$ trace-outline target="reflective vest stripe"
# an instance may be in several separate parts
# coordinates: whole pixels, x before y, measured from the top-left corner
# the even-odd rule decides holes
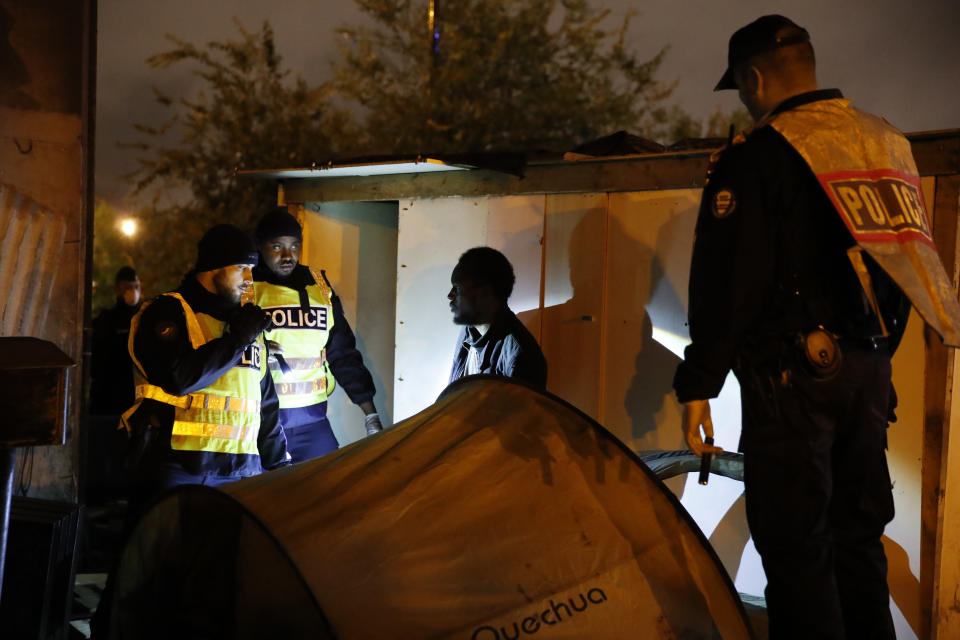
[[[178,407],[182,409],[206,409],[239,413],[260,413],[260,401],[253,400],[197,393],[193,393],[186,396],[176,396],[169,394],[159,387],[147,384],[143,384],[136,387],[136,400],[151,399]]]
[[[173,425],[172,433],[177,436],[191,436],[209,438],[228,439],[257,442],[258,429],[250,426],[233,426],[200,422],[195,422],[176,420]]]
[[[289,365],[292,370],[298,370],[303,371],[315,369],[322,367],[326,362],[325,349],[319,358],[288,358],[284,356],[285,362]],[[269,364],[271,370],[280,370],[279,363],[275,361],[271,360]]]
[[[278,395],[287,396],[295,396],[312,394],[318,392],[324,392],[326,389],[326,378],[319,378],[311,381],[287,383],[276,383],[276,388]]]
[[[205,437],[172,435],[170,440],[171,448],[180,451],[202,451],[215,453],[257,455],[259,452],[256,440],[251,441],[226,438],[209,438]]]

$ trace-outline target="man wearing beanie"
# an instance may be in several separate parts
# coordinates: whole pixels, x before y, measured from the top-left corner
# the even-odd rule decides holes
[[[344,389],[352,402],[364,412],[366,433],[370,436],[382,429],[373,401],[375,389],[372,377],[364,365],[352,331],[345,318],[341,302],[332,289],[324,273],[299,264],[303,232],[296,219],[283,208],[277,206],[263,216],[256,228],[256,238],[262,259],[253,272],[256,301],[270,316],[274,327],[265,335],[277,358],[271,358],[269,365],[279,395],[281,420],[294,463],[319,457],[337,449],[339,445],[327,417],[327,400],[337,383]]]
[[[272,379],[267,373],[265,347],[262,334],[271,324],[265,311],[250,303],[241,307],[242,296],[252,285],[252,270],[259,260],[255,245],[245,233],[232,225],[218,225],[207,231],[199,243],[196,267],[185,275],[178,289],[146,302],[131,323],[130,353],[134,363],[137,403],[124,414],[123,423],[131,433],[133,445],[129,461],[135,471],[134,503],[141,503],[164,489],[181,484],[221,485],[289,463],[285,438],[278,420],[278,405]]]

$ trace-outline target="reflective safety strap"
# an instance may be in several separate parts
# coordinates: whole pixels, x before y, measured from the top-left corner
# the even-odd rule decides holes
[[[197,317],[190,306],[180,294],[175,292],[170,292],[162,295],[171,297],[179,301],[183,308],[189,338],[193,348],[197,349],[207,341]],[[148,378],[143,367],[136,356],[134,345],[136,335],[139,329],[139,322],[144,312],[153,301],[146,301],[131,320],[131,327],[128,337],[128,351],[137,372],[145,378]]]
[[[234,426],[197,422],[178,421],[173,422],[172,433],[176,436],[188,436],[249,441],[256,442],[258,434],[258,427],[244,426]]]
[[[317,286],[320,290],[325,298],[324,304],[332,304],[333,291],[332,288],[327,279],[324,271],[315,269],[311,267],[309,267],[310,272],[314,279]]]
[[[321,377],[315,380],[303,382],[277,383],[276,388],[278,395],[285,396],[293,396],[325,391],[327,387],[327,382],[325,377]]]
[[[236,454],[259,455],[256,439],[248,440],[199,436],[192,436],[173,434],[170,441],[171,448],[180,451],[202,451],[218,453]]]
[[[138,401],[144,399],[151,399],[183,409],[203,409],[241,413],[260,413],[260,402],[255,400],[198,393],[191,394],[184,396],[176,396],[166,392],[161,388],[153,385],[145,384],[136,386],[136,397]]]
[[[194,349],[198,348],[207,342],[200,324],[195,313],[182,295],[176,292],[172,292],[165,294],[178,300],[182,305],[184,309],[189,338]]]
[[[847,250],[848,258],[855,270],[859,279],[863,290],[872,309],[878,320],[883,337],[888,337],[889,334],[885,325],[869,272],[864,262],[862,255],[862,247],[855,245]]]
[[[326,363],[325,348],[319,358],[305,357],[284,357],[285,362],[290,366],[291,370],[299,370],[301,371],[319,369]],[[269,365],[272,370],[280,369],[279,364],[270,359]]]

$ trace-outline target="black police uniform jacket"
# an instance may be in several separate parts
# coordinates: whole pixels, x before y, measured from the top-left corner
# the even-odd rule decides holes
[[[746,141],[726,147],[710,170],[699,210],[689,284],[689,325],[691,341],[673,381],[680,402],[717,397],[730,369],[789,342],[796,334],[822,326],[845,340],[865,339],[881,334],[879,324],[845,251],[856,244],[811,170],[794,148],[772,126],[761,126],[747,133]],[[902,337],[910,307],[909,300],[869,256],[864,256],[890,337],[887,342],[891,356]],[[838,90],[820,90],[792,97],[777,107],[774,114],[819,100],[843,97]]]

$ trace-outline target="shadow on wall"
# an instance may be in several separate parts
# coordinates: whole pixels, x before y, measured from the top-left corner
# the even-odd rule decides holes
[[[642,309],[641,329],[636,335],[632,351],[636,353],[632,379],[624,397],[623,405],[631,422],[631,434],[638,448],[667,450],[685,448],[679,419],[682,409],[673,391],[672,383],[675,370],[682,359],[655,337],[655,329],[661,336],[670,336],[678,340],[686,340],[686,296],[677,291],[676,286],[686,286],[686,277],[681,277],[682,283],[669,278],[664,264],[689,264],[696,211],[674,210],[658,228],[654,247],[639,244],[636,249],[629,252],[634,258],[637,295],[636,310]],[[683,256],[673,255],[682,251]]]
[[[908,554],[904,548],[886,536],[882,536],[882,541],[888,564],[888,583],[892,598],[917,637],[921,637],[921,617],[920,586],[918,578],[910,570]]]
[[[679,354],[688,337],[686,288],[697,210],[694,200],[687,206],[674,195],[664,194],[664,202],[648,201],[651,229],[644,220],[625,218],[622,224],[614,214],[610,216],[608,270],[611,295],[607,305],[611,312],[608,322],[608,366],[607,393],[620,401],[627,423],[620,426],[620,438],[628,438],[636,450],[673,450],[686,448],[682,432],[682,407],[677,400],[672,386],[673,376],[681,358]],[[716,494],[715,513],[694,513],[698,521],[718,523],[710,532],[710,541],[722,563],[733,578],[737,576],[750,538],[742,492],[738,495]],[[683,496],[688,479],[682,475],[666,483],[679,499]],[[703,508],[702,500],[694,500],[693,504]],[[720,487],[710,487],[713,492],[721,491]],[[743,488],[733,484],[733,492]],[[611,414],[615,415],[617,407],[611,407]],[[618,294],[628,299],[618,301]]]
[[[642,345],[635,358],[635,372],[624,400],[624,406],[631,420],[631,433],[634,438],[646,441],[655,440],[658,444],[665,439],[670,446],[661,448],[684,448],[679,428],[675,439],[658,433],[658,417],[667,403],[674,403],[680,412],[672,387],[673,373],[681,360],[653,338],[653,323],[649,313],[644,312],[640,340]]]

